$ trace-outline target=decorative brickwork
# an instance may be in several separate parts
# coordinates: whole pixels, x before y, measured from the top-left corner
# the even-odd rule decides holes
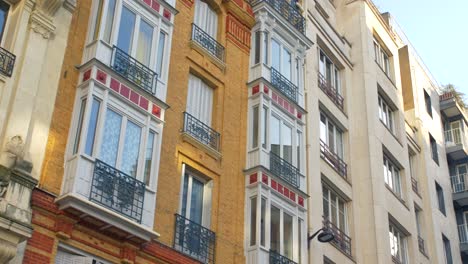
[[[251,31],[246,25],[242,24],[240,20],[238,20],[232,13],[228,13],[226,17],[226,35],[227,39],[232,41],[240,48],[248,53],[250,52]],[[242,3],[242,0],[239,1]]]

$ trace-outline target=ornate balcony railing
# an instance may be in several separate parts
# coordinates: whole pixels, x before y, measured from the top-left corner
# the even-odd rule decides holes
[[[223,46],[207,33],[205,32],[199,27],[196,24],[192,23],[192,33],[191,40],[194,41],[200,45],[219,60],[224,62],[225,50],[224,46]]]
[[[351,257],[351,238],[347,235],[346,235],[344,231],[341,230],[325,216],[323,216],[323,223],[324,227],[331,231],[334,235],[334,240],[331,242],[335,245],[340,249],[346,254]]]
[[[111,61],[111,68],[119,74],[142,89],[151,94],[156,95],[157,74],[152,70],[122,50],[115,46],[114,45],[113,49]]]
[[[95,162],[94,172],[89,199],[114,211],[140,223],[141,222],[143,206],[144,202],[145,184],[134,178],[97,159]]]
[[[219,133],[210,127],[187,112],[183,112],[184,116],[184,123],[183,132],[188,134],[200,142],[204,144],[217,151],[219,151],[220,137],[220,133]]]
[[[347,164],[335,153],[331,151],[326,143],[321,140],[320,142],[321,158],[325,160],[329,165],[333,167],[334,170],[338,172],[339,175],[346,179],[347,177]]]
[[[290,259],[282,255],[275,251],[271,250],[269,252],[269,264],[297,264],[297,263]]]
[[[412,190],[417,194],[419,194],[418,184],[417,180],[412,177],[411,178],[412,186]]]
[[[299,169],[294,166],[279,156],[272,152],[270,152],[270,171],[277,176],[283,180],[290,184],[296,188],[299,188],[299,177],[300,173]]]
[[[303,34],[305,34],[305,29],[306,25],[305,20],[301,13],[296,5],[295,6],[296,1],[289,2],[284,0],[251,0],[250,3],[252,7],[263,2],[267,3],[269,5],[276,11],[296,29]]]
[[[215,243],[216,237],[214,232],[176,213],[174,241],[174,248],[179,251],[192,257],[204,263],[215,264],[214,254],[215,256]]]
[[[9,77],[11,77],[13,71],[16,58],[16,56],[5,49],[0,47],[0,72],[5,75]]]
[[[458,174],[450,177],[451,179],[452,189],[453,193],[459,193],[468,191],[468,174]]]
[[[463,225],[458,225],[458,227],[459,239],[461,244],[468,244],[468,224],[461,224]]]
[[[339,109],[343,111],[344,109],[344,99],[340,94],[327,80],[321,73],[318,73],[318,85],[322,90],[335,104]]]
[[[271,68],[271,82],[274,87],[291,100],[297,103],[298,101],[298,87],[295,85],[284,76],[277,70],[273,68]]]
[[[425,247],[425,242],[423,238],[419,236],[418,237],[418,247],[420,252],[425,255],[426,254]]]

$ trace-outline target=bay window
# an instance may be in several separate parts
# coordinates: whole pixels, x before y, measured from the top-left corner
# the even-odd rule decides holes
[[[292,56],[290,51],[276,39],[272,38],[271,41],[271,67],[275,69],[281,73],[286,79],[291,80],[292,76]]]
[[[280,119],[274,115],[272,115],[270,121],[270,147],[272,152],[278,156],[285,160],[291,164],[293,164],[292,145],[292,127],[287,123]]]
[[[384,178],[385,180],[386,185],[397,195],[401,198],[402,196],[401,186],[400,171],[398,167],[384,154],[383,159]]]

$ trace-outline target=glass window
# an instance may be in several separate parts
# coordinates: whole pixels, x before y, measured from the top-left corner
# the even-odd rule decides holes
[[[281,74],[289,80],[291,80],[291,54],[287,49],[283,47],[282,61]]]
[[[260,228],[260,244],[261,246],[265,246],[265,232],[266,214],[266,198],[264,197],[262,197],[261,204],[261,209]]]
[[[292,128],[288,126],[283,124],[282,127],[282,135],[281,135],[283,143],[283,159],[292,164],[292,152],[293,154],[292,145]]]
[[[400,197],[402,196],[401,189],[401,185],[399,172],[399,168],[389,159],[384,155],[383,160],[384,172],[384,176],[385,182],[390,189],[396,194]]]
[[[450,242],[445,235],[442,235],[444,247],[444,253],[446,261],[446,264],[452,264],[453,262],[452,254],[451,251],[451,247]]]
[[[374,40],[374,53],[376,62],[377,62],[386,75],[390,77],[391,72],[390,61],[390,57],[391,57],[387,52],[377,40]]]
[[[252,148],[254,148],[258,147],[259,121],[258,123],[259,111],[259,107],[258,105],[253,107],[252,120]]]
[[[107,109],[106,117],[101,148],[101,158],[103,161],[111,166],[115,167],[116,165],[118,150],[122,120],[122,116],[115,112],[110,109]]]
[[[77,132],[75,136],[75,141],[73,149],[73,154],[76,154],[78,150],[80,139],[82,129],[82,125],[85,111],[86,107],[86,99],[83,99],[81,102],[81,106],[80,110],[78,123]]]
[[[379,117],[383,124],[393,133],[395,132],[394,130],[393,115],[393,111],[388,105],[384,99],[379,95],[378,101],[379,107]]]
[[[212,109],[213,101],[213,89],[209,86],[202,80],[194,75],[190,74],[189,79],[186,110],[189,114],[193,116],[208,126],[211,126]]]
[[[146,185],[150,185],[150,179],[153,161],[153,156],[155,140],[155,132],[154,132],[150,130],[148,135],[146,151],[145,152],[145,158],[144,181]]]
[[[181,214],[186,218],[198,224],[202,225],[203,208],[204,200],[204,190],[205,186],[204,182],[193,176],[190,172],[186,172],[184,176],[183,194],[182,201],[182,210]]]
[[[426,110],[430,117],[431,116],[432,118],[432,107],[431,98],[429,94],[428,94],[426,90],[424,90],[424,95]]]
[[[271,42],[272,43],[271,46],[272,46],[271,51],[271,67],[279,71],[280,71],[280,63],[281,53],[280,55],[281,49],[280,45],[276,40],[272,39]]]
[[[342,159],[344,155],[343,134],[342,132],[325,114],[321,113],[320,118],[320,137],[321,141],[327,145],[330,151],[331,151],[339,156]]]
[[[264,53],[263,54],[263,63],[266,64],[268,63],[268,52],[269,50],[268,45],[269,47],[268,42],[268,32],[265,31],[264,33],[263,46]]]
[[[88,129],[86,138],[85,153],[86,154],[91,156],[93,153],[94,144],[95,140],[95,136],[97,127],[98,116],[99,114],[100,104],[101,104],[99,100],[95,98],[93,98],[93,102],[91,110],[90,117],[88,125]]]
[[[257,215],[257,197],[255,196],[250,199],[250,246],[254,246],[256,243],[256,239],[257,221],[256,223]]]
[[[131,176],[136,178],[137,172],[138,160],[139,154],[139,150],[141,138],[141,134],[142,130],[141,127],[130,121],[128,121],[126,125],[126,129],[123,149],[122,158],[123,161],[121,166],[121,170]]]
[[[332,91],[336,93],[341,95],[340,73],[340,71],[338,67],[327,57],[323,51],[320,51],[319,62],[319,73],[323,79],[327,80],[327,86],[331,88]]]
[[[272,205],[270,215],[271,215],[270,232],[270,250],[280,253],[280,242],[281,244],[280,235],[280,226],[281,228],[280,222],[281,210],[276,207]]]
[[[263,108],[263,132],[262,143],[262,147],[266,149],[267,147],[267,140],[268,122],[268,109],[265,105]]]
[[[271,116],[270,123],[271,128],[270,129],[270,143],[271,151],[275,154],[279,156],[281,155],[280,150],[280,120],[274,116]]]
[[[98,38],[99,34],[100,27],[101,23],[103,6],[104,3],[103,0],[98,0],[97,5],[97,9],[95,21],[94,27],[93,38],[91,39],[95,40]]]
[[[435,183],[436,187],[436,191],[438,200],[438,204],[440,212],[442,212],[445,216],[446,214],[445,203],[443,190],[441,186],[436,182]]]
[[[407,262],[406,243],[406,239],[402,232],[397,229],[392,223],[390,223],[389,228],[390,247],[392,258],[400,263],[406,264]]]
[[[260,48],[261,38],[261,31],[256,31],[254,36],[255,40],[254,45],[254,64],[258,64],[260,62],[261,46]]]
[[[323,184],[322,183],[323,199],[323,213],[324,217],[330,221],[342,231],[342,232],[347,233],[346,214],[346,204],[345,200],[340,197],[339,195]]]
[[[215,11],[206,3],[200,0],[195,0],[195,12],[194,23],[206,33],[210,36],[215,39],[217,39],[216,34],[217,36],[217,15]]]
[[[302,260],[302,239],[303,233],[302,235],[303,229],[303,225],[304,221],[302,219],[298,218],[298,231],[297,235],[298,239],[298,253],[299,263],[304,263],[300,260]]]
[[[160,31],[158,49],[157,59],[156,68],[156,73],[158,74],[158,78],[161,78],[162,70],[162,66],[164,57],[167,34],[162,31]]]
[[[154,28],[142,19],[140,21],[140,27],[138,36],[138,40],[136,53],[136,57],[139,61],[145,65],[149,65],[151,57],[152,44],[153,34]]]
[[[122,9],[121,19],[120,20],[119,33],[117,43],[117,47],[118,47],[128,54],[130,54],[131,53],[134,30],[135,25],[136,15],[127,8],[124,6]]]
[[[284,256],[288,257],[290,259],[294,258],[293,257],[293,217],[286,213],[283,213],[283,228],[284,248]]]
[[[439,164],[438,154],[437,143],[434,138],[433,138],[431,134],[429,134],[432,158],[436,163],[437,164]]]
[[[10,6],[4,1],[0,1],[0,40],[1,42],[4,33],[7,19]]]
[[[301,153],[302,139],[302,133],[301,131],[297,131],[297,137],[296,141],[297,147],[296,146],[297,151],[296,156],[297,154],[297,168],[301,169],[301,165],[302,157]]]
[[[104,34],[103,39],[108,43],[112,42],[110,40],[112,31],[112,27],[114,20],[114,16],[116,4],[116,0],[108,0],[107,5],[107,15],[105,24],[104,29]]]

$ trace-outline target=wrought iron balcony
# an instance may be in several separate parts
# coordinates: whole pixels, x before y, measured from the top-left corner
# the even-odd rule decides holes
[[[274,87],[291,100],[297,103],[298,101],[298,87],[295,85],[284,76],[277,70],[273,68],[271,68],[271,82]]]
[[[417,194],[419,194],[418,184],[417,180],[412,177],[411,176],[412,187],[413,191]]]
[[[347,177],[347,165],[337,154],[330,150],[327,144],[321,140],[320,142],[321,158],[325,160],[334,170],[338,172],[339,175],[346,179]]]
[[[16,58],[16,56],[5,49],[0,47],[0,73],[1,73],[9,77],[11,77],[13,71]]]
[[[351,239],[345,232],[340,229],[325,216],[323,216],[323,225],[334,234],[334,240],[331,242],[335,245],[346,254],[349,256],[353,256],[351,254]]]
[[[119,74],[142,89],[151,94],[156,95],[157,74],[152,70],[122,50],[115,46],[113,48],[111,62],[111,68]]]
[[[184,124],[183,131],[199,141],[204,144],[217,151],[219,151],[220,133],[219,133],[190,114],[184,111]]]
[[[205,32],[199,27],[196,24],[192,23],[192,33],[191,40],[199,44],[211,54],[221,61],[224,62],[225,58],[224,59],[225,53],[225,49],[223,46],[207,33]]]
[[[343,111],[344,109],[344,99],[339,93],[325,77],[320,73],[318,73],[318,85],[322,90],[335,104],[339,109]]]
[[[275,251],[271,250],[269,252],[269,264],[297,264],[297,263],[290,259],[282,255]]]
[[[299,177],[300,173],[299,169],[294,166],[279,156],[272,152],[270,152],[270,171],[278,177],[290,184],[296,188],[299,188]]]
[[[130,176],[97,159],[96,158],[89,200],[97,203],[125,216],[140,223],[142,216],[142,211],[144,202],[145,184]]]
[[[190,220],[176,213],[174,241],[174,248],[179,251],[192,257],[204,263],[215,264],[214,254],[215,256],[215,243],[216,237],[214,232],[206,228],[201,225]]]
[[[418,237],[418,247],[420,252],[425,255],[426,254],[425,247],[425,243],[424,239],[419,236]]]
[[[252,7],[263,2],[267,3],[270,6],[276,11],[296,29],[303,34],[305,34],[305,24],[306,26],[305,20],[300,11],[296,5],[296,1],[289,2],[284,0],[251,0],[250,3]]]

